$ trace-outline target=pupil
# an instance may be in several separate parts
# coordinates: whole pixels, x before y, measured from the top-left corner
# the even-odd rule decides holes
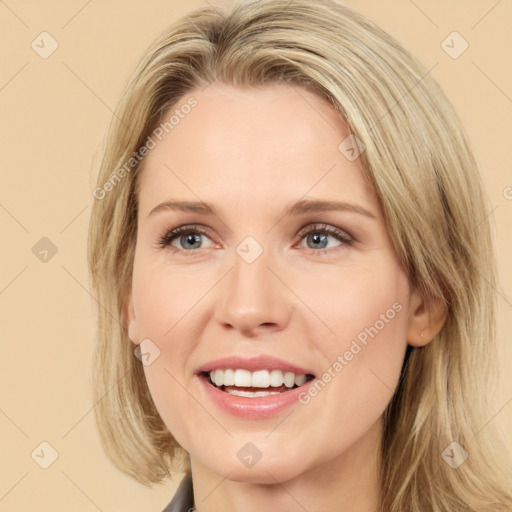
[[[200,244],[200,235],[197,235],[190,234],[186,235],[186,241],[187,245],[189,242],[192,246],[195,243]]]
[[[320,246],[316,243],[320,241],[325,242],[322,246],[323,249],[326,245],[327,241],[327,235],[324,234],[320,235],[316,234],[312,237],[313,239],[316,247]]]

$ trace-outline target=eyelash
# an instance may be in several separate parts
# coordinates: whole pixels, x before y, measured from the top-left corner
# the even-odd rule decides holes
[[[208,233],[199,227],[194,225],[186,225],[170,230],[158,239],[157,246],[161,248],[167,248],[174,252],[190,253],[194,255],[198,249],[185,250],[174,247],[170,244],[179,236],[185,234],[200,234],[208,237]],[[352,246],[356,239],[346,232],[330,226],[326,224],[314,224],[301,229],[297,235],[302,240],[311,233],[324,234],[330,235],[340,241],[342,246]],[[340,246],[334,248],[315,250],[316,249],[305,248],[315,254],[321,255],[338,250]]]

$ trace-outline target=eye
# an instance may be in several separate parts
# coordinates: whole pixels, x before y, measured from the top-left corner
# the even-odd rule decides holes
[[[329,253],[341,246],[350,246],[354,244],[355,240],[351,235],[344,231],[325,224],[315,224],[301,230],[298,234],[301,240],[311,241],[311,245],[308,244],[308,249],[312,249],[314,253]],[[205,236],[211,240],[206,230],[202,229],[195,225],[184,225],[168,231],[161,237],[157,240],[157,245],[162,248],[168,248],[176,252],[193,252],[198,249],[203,249],[202,244],[201,237]],[[333,248],[329,246],[329,238],[338,240],[339,244]],[[178,248],[174,243],[176,240],[179,245]]]
[[[201,245],[201,236],[208,236],[205,230],[200,229],[196,226],[191,226],[185,225],[171,230],[167,232],[158,240],[157,245],[163,248],[168,247],[175,251],[191,252],[187,249],[199,249]],[[173,243],[176,239],[180,246],[176,247]]]
[[[314,253],[327,253],[332,252],[333,247],[328,247],[329,242],[329,238],[334,238],[340,242],[339,246],[335,246],[334,250],[341,246],[350,246],[354,244],[355,240],[351,235],[344,231],[325,224],[316,224],[303,229],[297,234],[301,239],[306,241],[306,245],[310,240],[312,244],[307,247],[313,250]]]

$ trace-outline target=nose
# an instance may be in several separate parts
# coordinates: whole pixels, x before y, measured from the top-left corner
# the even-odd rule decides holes
[[[249,338],[283,329],[288,325],[292,306],[291,301],[293,296],[280,277],[275,265],[270,262],[265,250],[252,264],[247,262],[236,253],[233,267],[218,289],[219,298],[216,302],[215,319],[225,329],[235,329],[244,336]]]

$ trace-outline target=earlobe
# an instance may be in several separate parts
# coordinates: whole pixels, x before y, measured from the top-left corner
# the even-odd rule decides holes
[[[127,295],[127,302],[126,300],[127,308],[127,324],[128,336],[134,345],[139,345],[139,337],[133,304],[131,288]]]
[[[409,345],[418,347],[427,345],[441,330],[446,320],[447,314],[447,309],[442,299],[431,299],[427,302],[417,291],[413,291],[411,295],[410,306],[410,313],[407,331],[407,341]]]

